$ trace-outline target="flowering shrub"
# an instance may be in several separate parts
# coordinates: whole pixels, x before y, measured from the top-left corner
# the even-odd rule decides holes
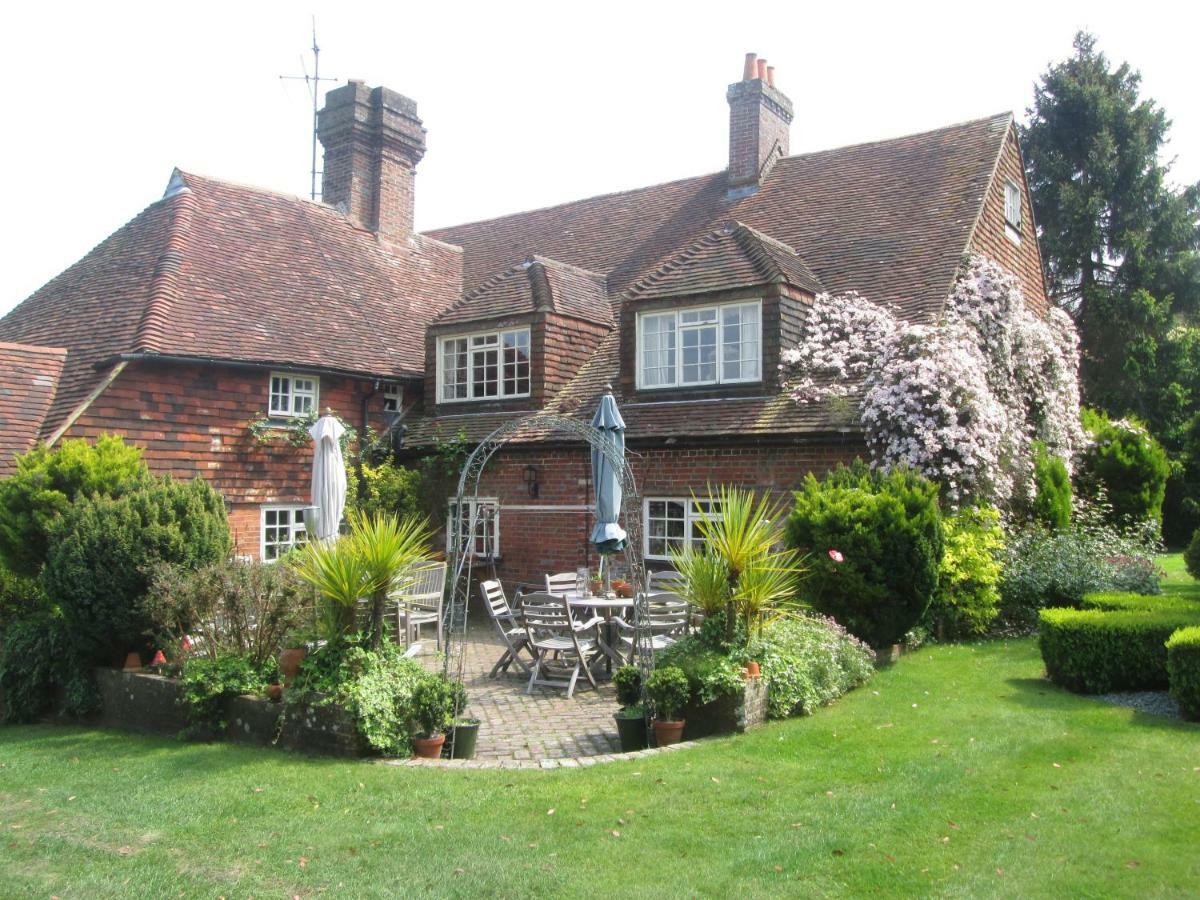
[[[905,322],[854,294],[837,297],[821,296],[810,306],[797,346],[784,351],[781,363],[793,397],[799,404],[848,395],[860,386],[864,392],[860,416],[876,468],[909,467],[941,483],[950,503],[989,502],[1005,507],[1033,501],[1033,441],[1038,441],[1068,465],[1083,439],[1078,422],[1078,340],[1069,317],[1055,309],[1043,319],[1027,308],[1016,277],[981,256],[971,256],[960,273],[939,322],[927,324]]]
[[[747,649],[749,657],[759,662],[768,688],[768,712],[771,718],[782,718],[793,715],[810,715],[819,707],[829,703],[868,680],[874,672],[873,654],[864,643],[851,635],[832,619],[822,616],[806,615],[780,619],[768,624]]]
[[[1128,591],[1141,594],[1160,594],[1160,571],[1152,558],[1158,549],[1152,530],[1123,531],[1105,522],[1105,509],[1080,504],[1069,528],[1052,533],[1038,524],[1015,535],[1009,541],[1001,586],[1002,614],[1010,625],[1028,629],[1036,622],[1038,611],[1046,607],[1079,606],[1085,594],[1108,591]]]
[[[884,343],[897,327],[896,321],[890,313],[854,293],[835,296],[824,293],[817,296],[802,327],[799,346],[782,351],[782,368],[794,370],[794,377],[789,385],[792,397],[801,404],[847,395],[875,368]]]

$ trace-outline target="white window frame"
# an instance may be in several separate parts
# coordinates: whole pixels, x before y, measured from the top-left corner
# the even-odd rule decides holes
[[[663,496],[643,497],[643,554],[645,559],[660,560],[670,560],[670,554],[652,554],[650,548],[650,503],[676,503],[684,506],[684,533],[682,537],[685,546],[697,547],[703,543],[703,539],[696,525],[704,520],[704,514],[697,508],[697,504],[709,503],[708,499],[693,497]],[[720,513],[708,512],[709,518],[718,518]]]
[[[271,504],[260,507],[260,561],[274,563],[289,550],[307,542],[307,532],[301,511],[307,507],[301,504]],[[270,559],[267,552],[267,517],[269,512],[289,512],[289,524],[271,526],[287,528],[288,540],[285,545],[275,540],[269,544],[273,547],[287,547]]]
[[[479,507],[491,506],[494,511],[492,518],[492,554],[476,553],[476,536],[473,529],[469,547],[464,548],[469,555],[476,559],[498,559],[501,555],[501,507],[498,497],[464,497],[462,502],[469,510],[470,522],[477,521]],[[448,555],[453,552],[453,530],[456,526],[455,501],[453,497],[448,502],[446,525],[446,551]]]
[[[299,373],[271,372],[268,381],[268,417],[273,418],[299,418],[319,409],[320,379],[317,375]],[[309,410],[298,410],[294,409],[296,397],[310,397],[312,402]],[[288,400],[288,410],[275,409],[274,404],[276,396],[286,396]],[[274,387],[277,378],[286,384],[286,393],[277,392]],[[296,389],[299,381],[312,381],[312,389]]]
[[[636,385],[639,390],[666,390],[690,387],[729,384],[758,383],[763,381],[762,299],[754,299],[715,304],[706,304],[684,307],[640,311],[637,316],[635,357],[636,375]],[[757,314],[755,340],[758,350],[758,374],[754,377],[726,378],[724,374],[724,358],[723,347],[724,311],[735,307],[755,307]],[[689,328],[700,327],[684,323],[681,318],[687,313],[696,313],[713,310],[716,317],[715,325],[717,329],[716,362],[716,379],[685,381],[683,377],[684,361],[682,333]],[[644,322],[647,317],[666,316],[675,315],[674,381],[667,384],[646,385],[644,375]]]
[[[1004,210],[1005,232],[1008,237],[1016,243],[1020,244],[1023,225],[1023,196],[1020,186],[1011,179],[1006,179],[1004,187]]]
[[[532,337],[530,325],[520,327],[451,334],[440,336],[437,341],[436,374],[436,403],[441,404],[505,400],[527,398],[532,394]],[[529,358],[529,390],[509,393],[505,391],[504,362],[504,340],[506,336],[524,334]],[[475,396],[475,385],[472,375],[474,354],[489,348],[477,348],[472,345],[479,338],[494,338],[496,342],[497,360],[497,394]],[[464,340],[467,344],[466,382],[467,397],[445,398],[445,374],[444,367],[446,342]]]
[[[383,408],[385,412],[400,412],[402,408],[403,398],[403,385],[394,383],[383,386]]]

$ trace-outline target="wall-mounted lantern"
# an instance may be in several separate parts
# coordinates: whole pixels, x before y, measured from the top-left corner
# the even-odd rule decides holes
[[[526,466],[524,472],[524,481],[527,487],[530,498],[537,498],[539,494],[538,472],[537,467],[531,464]]]

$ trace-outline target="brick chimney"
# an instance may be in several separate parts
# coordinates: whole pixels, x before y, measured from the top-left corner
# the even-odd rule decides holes
[[[403,242],[412,234],[414,219],[414,191],[415,169],[425,152],[425,130],[417,114],[415,101],[384,87],[369,88],[362,81],[352,81],[328,93],[318,119],[318,134],[324,149],[322,198],[325,203],[343,207],[351,221],[390,241]]]
[[[743,79],[727,87],[727,97],[730,107],[730,134],[728,180],[731,193],[744,195],[755,191],[767,176],[776,160],[789,154],[789,127],[793,117],[792,102],[774,86],[774,69],[753,53],[747,53],[745,61]]]

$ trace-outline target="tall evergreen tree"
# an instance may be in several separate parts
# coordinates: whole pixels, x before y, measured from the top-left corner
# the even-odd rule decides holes
[[[1075,35],[1073,56],[1048,68],[1037,85],[1023,136],[1034,208],[1051,294],[1075,318],[1081,337],[1083,390],[1087,402],[1115,416],[1134,414],[1143,420],[1180,462],[1195,424],[1200,391],[1200,342],[1194,321],[1200,310],[1200,184],[1174,188],[1169,181],[1170,162],[1163,158],[1171,124],[1164,111],[1152,99],[1140,97],[1141,76],[1126,63],[1113,67],[1088,32]],[[1200,472],[1190,476],[1200,487]]]

